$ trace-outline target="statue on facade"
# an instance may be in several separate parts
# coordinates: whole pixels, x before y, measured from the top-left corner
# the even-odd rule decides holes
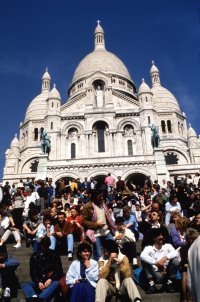
[[[41,147],[42,151],[44,154],[48,154],[48,156],[51,150],[51,142],[50,137],[46,132],[43,127],[40,130],[40,135]]]
[[[159,146],[160,138],[159,134],[158,127],[155,126],[155,124],[152,124],[148,126],[151,128],[151,143],[153,148],[157,148]]]
[[[100,86],[98,86],[95,92],[96,101],[97,107],[101,108],[102,106],[103,108],[103,91],[102,91]]]

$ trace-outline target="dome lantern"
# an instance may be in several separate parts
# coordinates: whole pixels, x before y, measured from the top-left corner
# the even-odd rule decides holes
[[[97,24],[94,34],[95,38],[95,50],[100,50],[105,49],[105,46],[104,33],[103,29],[100,24],[100,22],[98,19]]]
[[[42,92],[45,91],[50,91],[50,84],[51,78],[48,72],[48,68],[46,66],[46,70],[44,74],[43,73],[42,82]]]
[[[158,86],[159,86],[161,85],[160,81],[160,77],[158,68],[155,66],[154,61],[152,61],[152,66],[150,70],[151,79],[152,81],[152,85],[153,87]]]

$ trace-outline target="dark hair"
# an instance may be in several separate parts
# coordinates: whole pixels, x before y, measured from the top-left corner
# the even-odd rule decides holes
[[[31,219],[32,219],[32,217],[39,214],[39,211],[35,208],[31,208],[33,209],[29,209],[28,214],[28,218]]]
[[[117,244],[114,240],[110,239],[103,241],[102,246],[104,249],[110,253],[117,253],[118,255],[119,251],[119,248]]]
[[[149,234],[149,238],[150,237],[153,239],[158,236],[162,235],[163,237],[163,233],[161,229],[159,228],[152,228]]]
[[[77,248],[77,257],[80,261],[82,259],[80,255],[81,253],[82,252],[86,250],[90,252],[91,255],[92,253],[92,249],[90,245],[88,243],[84,242],[80,244]]]
[[[116,217],[115,222],[116,226],[118,224],[124,224],[124,220],[125,221],[123,217],[119,216],[117,217]]]
[[[103,192],[102,190],[93,190],[91,193],[91,199],[92,201],[96,201],[97,200],[97,196],[104,193]]]
[[[41,244],[41,248],[45,250],[49,249],[50,245],[51,245],[51,241],[49,237],[47,236],[46,236],[42,238],[40,244]]]
[[[65,218],[66,216],[65,212],[59,211],[58,213],[57,211],[57,216],[60,215],[64,216]]]

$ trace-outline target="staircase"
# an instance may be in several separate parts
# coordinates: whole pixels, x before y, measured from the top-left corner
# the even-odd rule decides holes
[[[12,256],[16,259],[19,260],[20,264],[18,268],[17,269],[16,274],[18,279],[19,285],[25,282],[30,281],[29,268],[29,260],[32,253],[33,252],[31,246],[30,248],[26,248],[24,242],[22,242],[22,248],[17,249],[13,248],[13,244],[8,244],[7,246],[8,250],[8,254]],[[141,295],[142,299],[143,302],[153,302],[157,301],[162,302],[179,302],[180,300],[180,295],[179,293],[175,293],[171,294],[165,293],[150,295],[146,295],[144,291],[139,287],[139,291]],[[23,293],[21,289],[19,289],[18,292],[17,297],[11,299],[11,302],[25,302],[26,300]],[[67,256],[61,256],[63,267],[64,272],[67,272],[69,266],[71,262],[68,261]]]

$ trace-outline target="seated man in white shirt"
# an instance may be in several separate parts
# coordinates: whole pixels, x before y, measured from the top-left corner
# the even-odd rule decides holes
[[[171,244],[164,243],[164,238],[162,233],[160,229],[151,229],[150,237],[151,235],[154,242],[153,245],[146,246],[142,252],[140,256],[142,263],[142,267],[143,273],[145,277],[148,281],[148,287],[146,293],[149,294],[154,294],[160,292],[156,287],[154,283],[164,283],[161,291],[163,290],[167,292],[175,292],[173,284],[173,280],[175,280],[177,269],[178,271],[179,263],[178,253]]]

